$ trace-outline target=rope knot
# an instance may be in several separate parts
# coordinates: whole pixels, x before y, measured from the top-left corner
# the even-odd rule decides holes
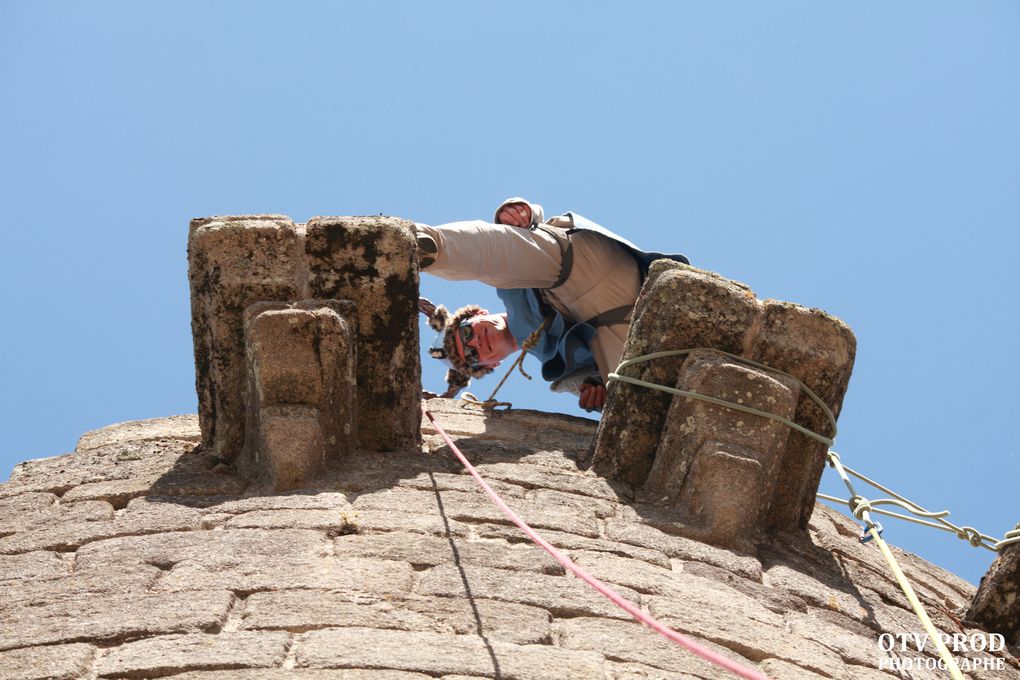
[[[974,527],[965,526],[959,528],[956,534],[958,538],[968,541],[973,547],[977,547],[981,545],[982,540],[982,536]]]
[[[870,524],[870,521],[863,518],[863,514],[866,512],[870,512],[873,510],[871,502],[867,499],[858,495],[854,495],[849,499],[848,504],[853,516],[859,520]]]

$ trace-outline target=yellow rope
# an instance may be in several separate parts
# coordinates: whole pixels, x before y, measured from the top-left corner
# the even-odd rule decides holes
[[[929,637],[934,643],[948,671],[954,680],[965,680],[951,654],[944,644],[942,639],[888,546],[881,537],[879,527],[871,518],[872,502],[857,494],[838,453],[830,450],[827,455],[829,464],[835,469],[851,494],[848,504],[855,518],[865,523],[868,532],[881,550],[897,581]]]
[[[941,637],[903,572],[899,566],[892,552],[881,537],[874,523],[869,523],[869,532],[885,557],[900,586],[921,622],[930,639],[935,643],[940,656],[946,665],[946,669],[954,680],[965,680],[955,660],[944,643]]]

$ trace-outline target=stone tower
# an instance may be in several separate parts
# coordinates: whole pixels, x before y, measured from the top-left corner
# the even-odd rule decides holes
[[[640,626],[528,541],[478,489],[421,411],[416,319],[417,271],[409,222],[384,218],[316,218],[304,226],[279,215],[195,220],[189,244],[199,414],[114,425],[83,435],[73,453],[20,464],[0,493],[0,680],[171,678],[179,680],[364,680],[713,679],[734,677]],[[576,563],[674,630],[776,680],[940,678],[934,648],[910,637],[923,632],[874,545],[861,545],[855,523],[813,501],[824,454],[817,441],[760,416],[616,383],[601,421],[521,410],[484,414],[438,398],[425,404],[509,505]],[[766,410],[821,432],[838,413],[854,357],[853,335],[837,318],[787,303],[757,299],[747,287],[694,268],[659,262],[645,283],[624,358],[635,358],[664,347],[697,350],[635,371],[656,383]],[[897,556],[939,630],[967,641],[986,639],[989,632],[966,620],[975,587],[913,555],[896,550]],[[1020,679],[1014,648],[959,651],[968,679]]]

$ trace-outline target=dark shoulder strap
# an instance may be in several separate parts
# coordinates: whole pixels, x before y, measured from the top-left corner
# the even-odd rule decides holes
[[[603,326],[622,324],[626,324],[630,322],[629,317],[634,305],[624,305],[603,312],[584,322],[596,328]]]
[[[558,278],[548,289],[553,289],[562,285],[569,277],[572,270],[573,261],[572,244],[569,235],[548,227],[542,224],[537,224],[532,228],[545,232],[554,238],[559,246],[561,257],[561,266]]]

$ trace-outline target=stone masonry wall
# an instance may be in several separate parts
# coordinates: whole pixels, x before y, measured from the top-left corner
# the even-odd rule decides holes
[[[419,443],[420,377],[417,312],[418,276],[413,224],[404,220],[380,217],[317,217],[302,225],[280,215],[251,215],[194,219],[190,226],[188,250],[199,415],[204,449],[230,464],[253,447],[247,433],[254,430],[247,421],[261,412],[248,412],[250,380],[246,369],[245,313],[253,305],[269,302],[302,306],[348,304],[341,316],[356,338],[354,369],[356,373],[351,444],[381,452]],[[308,375],[307,380],[334,378],[330,375]],[[308,446],[318,435],[309,430]]]
[[[699,539],[745,549],[766,530],[806,531],[814,506],[815,495],[825,463],[827,445],[767,418],[614,380],[610,387],[593,454],[594,470],[639,486],[644,499],[675,509],[674,530]],[[653,263],[635,307],[634,316],[622,360],[669,350],[698,350],[685,355],[660,358],[625,369],[623,374],[667,387],[717,398],[728,404],[755,408],[787,419],[824,436],[834,436],[831,425],[812,393],[837,417],[850,378],[857,342],[844,322],[823,312],[779,300],[759,300],[747,286],[706,271],[663,259]]]
[[[424,443],[385,454],[363,451],[324,472],[314,487],[260,495],[234,474],[209,474],[209,459],[195,447],[202,435],[195,415],[116,425],[83,435],[74,454],[23,463],[0,489],[0,680],[172,677],[176,680],[426,680],[577,678],[581,680],[733,678],[644,629],[574,578],[520,535],[479,491],[428,424],[421,427]],[[669,625],[779,680],[878,680],[943,678],[942,672],[891,673],[878,667],[895,655],[878,650],[878,635],[921,631],[875,547],[856,542],[857,526],[835,511],[816,505],[807,536],[781,535],[749,552],[725,549],[663,531],[658,506],[635,502],[636,487],[621,481],[610,482],[577,466],[595,431],[594,421],[518,410],[486,417],[441,399],[428,404],[486,478],[523,517],[582,566]],[[940,631],[973,634],[960,620],[975,587],[911,554],[895,551]],[[965,672],[975,680],[1020,680],[1017,659],[1006,653],[1002,669]]]

